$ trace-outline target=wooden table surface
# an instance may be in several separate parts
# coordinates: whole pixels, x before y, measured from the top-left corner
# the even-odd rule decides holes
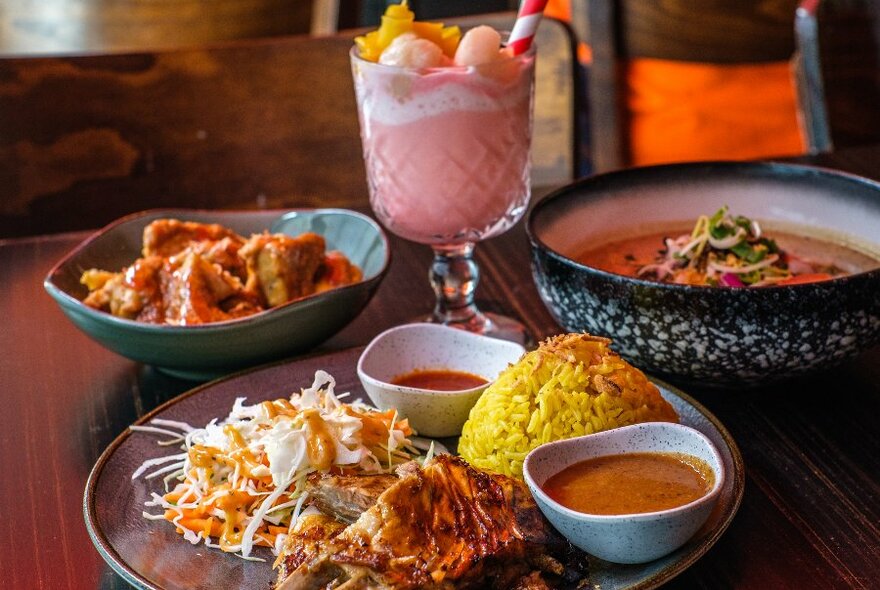
[[[123,588],[127,585],[103,562],[87,535],[82,513],[83,488],[90,469],[102,450],[137,417],[194,385],[122,358],[89,340],[68,321],[41,287],[49,268],[87,234],[77,233],[0,241],[0,405],[0,571],[4,588]],[[880,433],[880,346],[832,371],[754,391],[716,392],[685,388],[722,420],[739,444],[748,470],[744,501],[730,528],[704,557],[668,584],[668,588],[876,588],[880,582]],[[477,294],[483,307],[521,317],[535,336],[541,338],[561,331],[541,304],[530,274],[527,242],[521,222],[513,230],[476,248],[483,275]],[[433,300],[425,275],[430,258],[428,248],[392,238],[393,260],[390,272],[371,303],[358,319],[320,348],[328,351],[364,344],[377,333],[428,311]],[[880,178],[880,146],[871,146],[811,159],[815,163]]]

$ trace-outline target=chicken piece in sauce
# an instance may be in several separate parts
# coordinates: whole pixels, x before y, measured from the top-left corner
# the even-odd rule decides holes
[[[331,251],[326,253],[321,270],[319,271],[315,287],[315,292],[322,292],[342,286],[350,284],[356,283],[362,280],[362,272],[357,266],[350,262],[344,254],[338,251]]]
[[[380,494],[374,503],[346,528],[320,539],[313,533],[303,540],[297,530],[304,530],[298,522],[276,564],[280,575],[275,590],[297,590],[309,588],[381,589],[546,588],[558,585],[574,588],[583,580],[584,561],[544,518],[524,484],[518,480],[474,468],[462,459],[448,455],[438,455],[423,468],[413,464],[399,472],[400,478]]]
[[[160,219],[152,222],[144,229],[142,253],[144,257],[154,256],[167,257],[175,255],[200,243],[214,243],[226,239],[236,242],[239,247],[244,244],[245,240],[233,231],[219,224],[208,224],[170,219]]]
[[[247,264],[248,279],[246,287],[249,291],[258,292],[268,306],[272,307],[314,293],[316,286],[316,278],[324,260],[325,242],[323,237],[314,233],[305,233],[295,237],[282,234],[271,234],[265,233],[252,236],[242,248],[240,254]]]
[[[158,275],[164,263],[164,258],[157,256],[150,256],[139,259],[119,274],[95,269],[88,270],[83,273],[81,280],[91,291],[83,303],[95,308],[109,311],[112,315],[129,319],[137,319],[143,321],[157,321],[152,318],[157,306],[161,304],[161,291],[159,287]],[[144,313],[145,307],[150,309]]]
[[[80,280],[90,291],[84,300],[85,304],[117,316],[144,322],[180,325],[194,325],[242,317],[323,290],[361,280],[360,270],[339,253],[324,253],[324,238],[312,232],[295,237],[280,234],[257,234],[248,240],[221,225],[160,219],[152,222],[144,229],[142,257],[118,273],[95,269],[85,271]]]
[[[168,259],[159,275],[161,288],[165,323],[177,325],[194,325],[231,319],[256,312],[261,309],[257,298],[245,291],[240,279],[195,251],[186,251]]]

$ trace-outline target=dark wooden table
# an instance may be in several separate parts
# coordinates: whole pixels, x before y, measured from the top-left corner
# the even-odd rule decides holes
[[[127,586],[103,561],[91,544],[82,517],[83,488],[89,471],[102,450],[138,416],[193,386],[111,353],[81,334],[62,314],[42,288],[42,281],[52,264],[88,234],[76,233],[0,241],[0,518],[0,586],[7,588],[123,588]],[[720,418],[739,443],[748,469],[744,501],[731,526],[707,555],[667,585],[671,588],[876,588],[880,582],[880,346],[836,370],[754,391],[716,392],[685,388]],[[479,246],[476,253],[483,272],[478,294],[482,306],[521,317],[535,336],[542,338],[560,331],[541,303],[530,275],[527,243],[521,222],[509,233]],[[426,280],[429,249],[393,238],[394,263],[373,301],[357,320],[320,348],[328,351],[363,344],[380,331],[431,309],[432,295]],[[880,178],[880,145],[813,158],[811,162]]]

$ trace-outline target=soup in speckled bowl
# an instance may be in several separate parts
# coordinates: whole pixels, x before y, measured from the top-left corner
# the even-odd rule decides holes
[[[589,177],[553,193],[534,207],[526,222],[532,253],[533,275],[543,301],[559,324],[569,331],[583,330],[612,338],[618,351],[645,371],[687,381],[722,387],[757,385],[830,367],[880,342],[880,183],[852,175],[810,166],[769,163],[704,162],[645,167]],[[693,271],[701,280],[691,280],[686,262],[700,247],[696,221],[701,215],[710,218],[724,206],[735,220],[741,217],[760,226],[759,235],[771,238],[774,244],[733,245],[743,259],[721,250],[715,259],[692,262]],[[730,247],[738,230],[734,221],[729,236],[716,230],[710,242]]]

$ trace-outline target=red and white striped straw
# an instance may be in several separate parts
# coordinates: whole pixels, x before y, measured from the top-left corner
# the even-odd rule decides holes
[[[518,55],[528,50],[532,43],[535,35],[536,30],[542,18],[544,9],[549,0],[522,0],[519,11],[508,41],[508,47],[512,49],[513,55]]]

